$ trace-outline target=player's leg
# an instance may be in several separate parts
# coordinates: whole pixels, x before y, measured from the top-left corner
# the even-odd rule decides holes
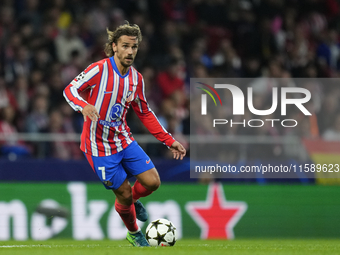
[[[138,224],[137,226],[136,219],[136,214],[134,205],[132,202],[132,192],[130,184],[126,179],[119,188],[113,190],[116,196],[115,204],[115,208],[118,213],[122,219],[128,230],[133,233],[139,231]]]
[[[127,234],[127,239],[132,245],[137,246],[149,246],[143,234],[137,224],[136,217],[136,213],[134,204],[132,201],[132,190],[130,184],[127,179],[126,179],[121,186],[117,189],[113,190],[116,196],[115,207],[116,210],[120,216],[128,230],[129,230]]]
[[[116,202],[120,203],[118,204],[126,205],[128,206],[132,204],[133,199],[132,198],[132,193],[131,186],[128,180],[126,179],[125,179],[121,186],[118,189],[112,190],[115,194],[116,196]]]
[[[146,222],[148,218],[148,214],[144,206],[139,199],[142,197],[145,197],[149,195],[155,191],[160,185],[160,181],[158,173],[155,167],[151,169],[136,176],[137,179],[135,183],[132,188],[133,198],[133,200],[135,207],[137,218],[141,221]]]
[[[158,189],[161,183],[158,172],[157,171],[155,167],[153,168],[148,170],[135,176],[137,180],[132,188],[134,202],[140,198],[141,197],[145,197],[149,195],[154,191]]]
[[[160,180],[159,175],[153,163],[149,157],[139,145],[135,140],[134,142],[127,147],[124,151],[124,155],[123,157],[122,164],[125,170],[130,174],[136,177],[137,180],[132,188],[133,197],[134,201],[139,199],[140,197],[144,197],[151,194],[153,191],[157,190],[160,185]]]
[[[106,189],[112,189],[116,196],[115,208],[119,215],[120,215],[128,230],[133,232],[138,231],[138,227],[136,223],[136,217],[134,205],[132,202],[132,193],[131,186],[127,179],[126,180],[127,175],[125,171],[120,163],[124,154],[118,153],[110,156],[101,157],[97,157],[86,155],[86,157],[93,169],[96,173],[101,181],[104,185]]]
[[[98,176],[104,185],[106,189],[112,189],[116,196],[115,207],[117,212],[120,216],[128,230],[127,238],[129,242],[135,246],[149,246],[143,234],[137,224],[136,219],[136,213],[134,205],[132,201],[132,191],[131,186],[127,179],[127,175],[125,171],[120,162],[122,158],[122,153],[118,153],[113,155],[105,157],[94,157],[89,155],[85,155],[91,166]]]
[[[113,190],[116,196],[115,207],[116,210],[120,216],[128,230],[127,236],[127,240],[134,246],[149,246],[140,228],[138,227],[136,219],[136,213],[134,204],[132,201],[132,190],[130,184],[127,179],[126,179],[121,186],[117,189]]]
[[[154,166],[153,162],[151,160],[141,147],[135,141],[127,147],[124,151],[124,156],[122,162],[124,169],[130,174],[136,177],[137,180],[132,188],[132,193],[137,215],[137,219],[144,222],[148,219],[148,215],[146,210],[143,205],[138,199],[149,195],[159,187],[160,183],[160,179],[157,171]]]

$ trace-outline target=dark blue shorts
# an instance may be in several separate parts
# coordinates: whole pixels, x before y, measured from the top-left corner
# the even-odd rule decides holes
[[[126,179],[144,172],[150,169],[154,168],[154,164],[148,156],[135,140],[123,150],[117,153],[110,156],[99,157],[95,157],[91,155],[85,154],[86,157],[91,166],[98,176],[101,181],[107,189],[118,189]]]

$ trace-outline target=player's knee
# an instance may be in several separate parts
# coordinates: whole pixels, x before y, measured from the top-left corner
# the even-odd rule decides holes
[[[128,203],[130,203],[131,202],[132,204],[132,193],[130,192],[125,192],[127,193],[123,193],[121,197],[123,199]]]
[[[157,170],[154,168],[139,175],[139,180],[143,187],[147,189],[147,190],[154,191],[158,189],[161,183]]]
[[[114,191],[115,194],[118,201],[123,204],[127,205],[132,204],[132,193],[131,186],[129,185],[122,185],[119,189],[115,190]]]
[[[116,196],[118,201],[122,204],[127,205],[131,205],[133,201],[132,193],[125,192],[121,194]]]
[[[158,189],[161,183],[160,179],[159,178],[155,178],[152,183],[149,184],[148,187],[149,190],[154,191]]]

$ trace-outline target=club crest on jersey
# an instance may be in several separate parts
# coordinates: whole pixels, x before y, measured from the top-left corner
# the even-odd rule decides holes
[[[133,91],[129,91],[127,95],[127,99],[126,100],[127,102],[131,102],[133,99]]]

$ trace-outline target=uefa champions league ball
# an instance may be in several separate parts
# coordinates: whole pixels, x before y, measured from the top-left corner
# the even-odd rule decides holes
[[[166,219],[158,219],[153,221],[147,226],[146,231],[146,239],[148,242],[150,246],[174,246],[177,240],[176,233],[176,228],[173,224],[173,223]]]

